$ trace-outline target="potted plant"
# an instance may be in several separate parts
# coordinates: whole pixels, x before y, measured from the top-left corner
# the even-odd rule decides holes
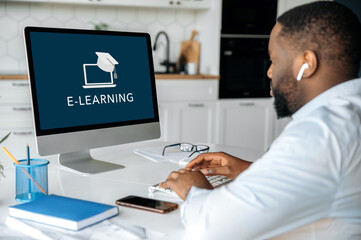
[[[5,176],[3,172],[4,169],[0,161],[0,180],[2,177],[6,177]],[[2,143],[10,136],[11,132],[10,132],[0,140],[0,145]]]

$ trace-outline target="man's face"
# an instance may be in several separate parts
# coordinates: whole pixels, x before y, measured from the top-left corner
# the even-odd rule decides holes
[[[273,29],[271,33],[269,44],[269,51],[270,55],[271,65],[268,70],[267,74],[271,81],[271,94],[274,98],[274,105],[278,118],[282,118],[291,116],[294,113],[300,108],[300,105],[303,91],[296,79],[294,78],[292,73],[293,59],[293,55],[287,43],[286,39],[278,37],[278,35],[282,27],[278,22]]]

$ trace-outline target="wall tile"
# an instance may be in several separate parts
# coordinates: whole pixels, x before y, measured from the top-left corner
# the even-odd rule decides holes
[[[194,11],[190,11],[180,10],[176,12],[176,21],[182,25],[182,26],[186,26],[195,22],[195,13]]]
[[[156,11],[155,13],[154,9],[139,9],[137,12],[137,17],[138,21],[139,21],[147,25],[153,23],[156,19]]]
[[[17,36],[13,38],[8,40],[7,43],[7,54],[17,60],[20,60],[25,58],[25,48],[23,38],[19,36]]]
[[[0,39],[0,58],[6,55],[6,42],[4,40]]]
[[[19,70],[18,65],[18,61],[8,55],[1,58],[0,59],[0,72],[3,73],[7,74],[12,73],[18,73]]]
[[[138,21],[136,21],[129,23],[127,26],[127,30],[130,31],[141,32],[145,32],[147,31],[147,27],[143,24]]]
[[[122,22],[118,20],[114,21],[114,22],[110,24],[110,28],[108,29],[115,31],[128,31],[127,24]]]
[[[178,23],[174,23],[168,26],[166,31],[169,36],[171,36],[172,40],[170,41],[175,42],[179,42],[183,40],[184,40],[184,28]]]
[[[6,3],[0,2],[0,17],[1,17],[5,16],[6,12]]]
[[[153,44],[155,36],[159,31],[164,31],[168,33],[170,40],[170,59],[173,63],[177,58],[179,53],[180,41],[190,38],[190,31],[195,28],[196,11],[188,10],[161,9],[149,8],[121,7],[83,5],[40,3],[24,3],[0,2],[0,73],[26,73],[27,71],[23,40],[23,30],[25,26],[67,27],[74,28],[78,28],[93,29],[93,24],[102,22],[108,24],[111,30],[149,32]],[[165,44],[163,40],[160,43],[159,51],[154,52],[155,66],[160,71],[165,68],[158,63],[164,59],[164,50]]]
[[[54,18],[51,18],[47,19],[41,22],[40,25],[44,27],[63,27],[63,22],[62,22],[59,20]]]
[[[34,3],[30,5],[30,14],[31,18],[33,18],[37,20],[42,21],[47,19],[51,17],[52,15],[52,5],[48,4],[43,4],[41,5]]]
[[[59,20],[62,21],[67,21],[71,20],[74,16],[74,6],[72,5],[53,5],[53,16]]]
[[[15,72],[12,73],[24,74],[28,74],[28,68],[26,60],[26,58],[24,58],[18,61],[18,70]]]
[[[29,16],[29,4],[16,3],[14,4],[7,4],[6,9],[6,14],[11,18],[18,21],[23,19]]]
[[[117,15],[117,10],[112,7],[97,7],[95,12],[95,16],[98,21],[102,22],[106,22],[110,23],[114,22],[115,19]]]
[[[89,26],[85,25],[87,24],[77,19],[71,19],[71,20],[64,23],[64,27],[69,28],[81,28],[79,29],[89,28]]]
[[[136,19],[137,15],[136,13],[137,13],[135,8],[118,8],[117,11],[117,19],[125,23],[130,23],[134,21]]]
[[[17,24],[16,20],[12,19],[7,16],[0,19],[0,30],[1,28],[0,34],[0,38],[5,40],[10,39],[15,36],[17,35]]]
[[[74,14],[75,18],[76,18],[84,22],[91,22],[95,17],[95,12],[96,8],[95,6],[81,5],[76,5],[74,9]]]
[[[168,9],[158,9],[157,12],[157,20],[162,22],[165,26],[168,26],[172,24],[175,20],[176,10]]]

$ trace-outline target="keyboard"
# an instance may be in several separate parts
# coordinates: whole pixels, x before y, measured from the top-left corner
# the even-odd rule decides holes
[[[219,175],[214,175],[212,176],[206,176],[207,180],[211,183],[214,188],[220,187],[228,183],[234,179],[229,178],[225,176]],[[159,187],[159,184],[154,184],[156,185],[149,186],[148,191],[152,193],[156,191],[159,191],[177,196],[179,196],[170,188],[163,188]]]

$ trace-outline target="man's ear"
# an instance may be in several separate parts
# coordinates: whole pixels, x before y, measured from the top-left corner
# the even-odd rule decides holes
[[[303,57],[303,62],[308,64],[309,67],[306,69],[305,70],[303,74],[303,78],[309,78],[313,75],[314,75],[317,70],[318,65],[318,61],[317,56],[315,52],[310,50],[308,50],[304,52]]]

